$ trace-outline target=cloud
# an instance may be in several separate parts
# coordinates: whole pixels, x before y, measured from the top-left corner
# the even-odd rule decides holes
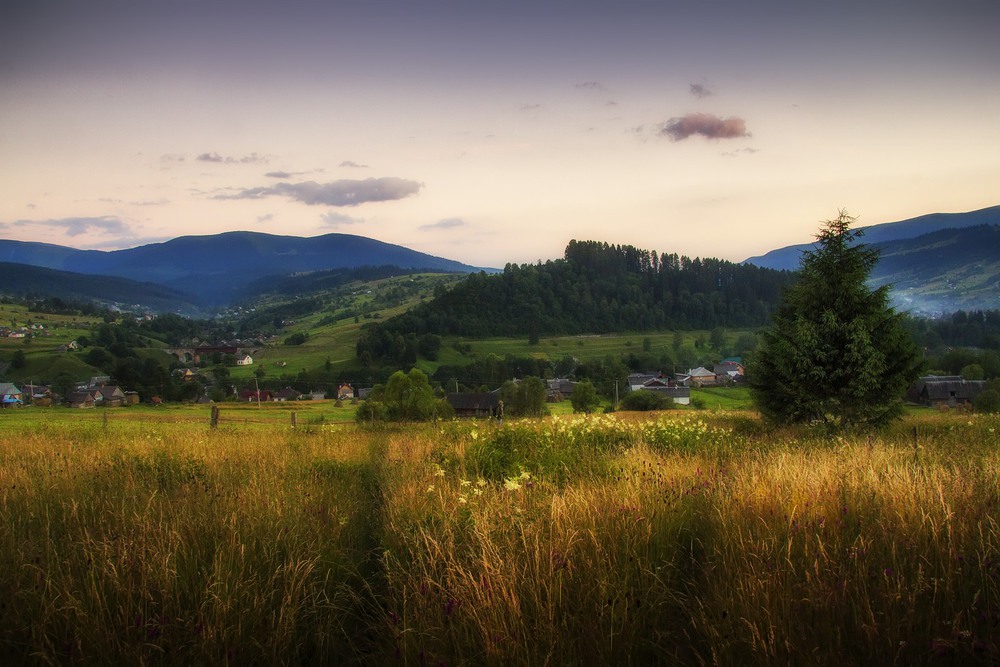
[[[738,157],[744,155],[749,155],[757,153],[760,149],[753,148],[744,148],[738,149],[734,151],[728,151],[720,154],[724,157]]]
[[[269,157],[260,155],[254,152],[241,158],[225,157],[216,152],[208,152],[197,155],[196,160],[206,162],[232,164],[255,164],[262,163],[266,164],[270,159]]]
[[[288,179],[293,177],[293,176],[301,174],[301,172],[293,174],[294,173],[283,171],[273,171],[265,173],[265,177],[281,179]]]
[[[741,138],[750,136],[746,129],[745,119],[733,116],[725,118],[706,113],[693,113],[677,118],[673,118],[659,126],[659,135],[669,137],[675,141],[679,141],[695,135],[699,135],[712,139],[720,139]]]
[[[415,181],[394,177],[384,177],[359,180],[343,179],[327,183],[318,183],[314,181],[295,183],[282,182],[271,186],[249,188],[232,195],[216,195],[214,199],[260,199],[272,196],[283,196],[308,205],[345,206],[355,206],[369,202],[389,201],[401,199],[417,193],[423,185]]]
[[[589,81],[575,84],[575,88],[580,89],[585,89],[601,91],[605,91],[606,89],[601,83],[594,81]]]
[[[184,162],[186,158],[184,155],[178,154],[163,154],[159,159],[161,163],[178,162]]]
[[[700,99],[713,95],[713,91],[706,86],[702,84],[690,84],[690,93],[696,97]]]
[[[348,160],[344,160],[339,165],[340,167],[353,168],[368,168],[368,165],[362,164]]]
[[[535,103],[531,104],[524,104],[520,107],[520,111],[528,112],[537,110],[541,108],[541,104]]]
[[[344,226],[363,223],[364,219],[355,218],[336,212],[329,212],[321,216],[324,226],[331,228],[338,228]]]
[[[75,237],[86,234],[101,233],[120,235],[131,235],[131,231],[127,224],[115,216],[102,216],[100,217],[79,217],[43,220],[19,220],[8,223],[0,223],[0,230],[19,228],[42,228],[59,230],[68,237]]]
[[[421,231],[449,230],[468,226],[468,223],[459,218],[447,218],[434,223],[423,225],[418,228]]]
[[[271,212],[267,214],[261,215],[256,218],[258,224],[259,223],[270,222],[275,217]]]

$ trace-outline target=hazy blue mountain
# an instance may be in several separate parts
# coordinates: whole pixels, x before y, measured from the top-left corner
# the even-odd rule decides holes
[[[985,225],[1000,225],[1000,205],[988,208],[964,213],[935,213],[897,222],[861,227],[864,231],[862,242],[869,244],[874,244],[917,237],[926,234],[947,229],[957,229]],[[767,268],[793,270],[798,270],[802,251],[813,249],[813,243],[809,242],[773,250],[763,255],[749,258],[744,262]]]
[[[897,307],[918,314],[931,315],[960,310],[1000,309],[1000,225],[980,225],[973,227],[941,230],[909,239],[903,239],[872,244],[880,250],[880,260],[872,274],[872,282],[877,285],[890,284],[893,301]]]
[[[155,283],[193,294],[207,303],[228,303],[242,286],[269,276],[280,276],[311,271],[389,265],[410,269],[416,268],[448,272],[472,272],[480,269],[454,261],[414,251],[404,247],[354,235],[332,234],[308,238],[248,232],[230,232],[214,235],[180,237],[169,241],[116,251],[77,250],[49,244],[0,240],[0,260],[84,274],[115,276]]]
[[[126,308],[138,307],[155,311],[168,311],[191,315],[203,314],[195,297],[154,283],[133,281],[122,277],[88,275],[16,263],[0,262],[0,284],[4,285],[0,291],[5,295],[19,297],[57,297],[69,301],[94,302]]]

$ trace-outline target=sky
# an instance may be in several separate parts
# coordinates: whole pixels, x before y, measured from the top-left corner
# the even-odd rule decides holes
[[[486,268],[560,258],[569,239],[595,240],[684,255],[742,260],[778,247],[810,241],[821,223],[845,209],[866,226],[937,212],[963,212],[1000,204],[1000,5],[992,0],[787,1],[517,0],[281,0],[4,0],[0,5],[0,237],[107,251],[193,235],[245,230],[287,235],[356,234]]]

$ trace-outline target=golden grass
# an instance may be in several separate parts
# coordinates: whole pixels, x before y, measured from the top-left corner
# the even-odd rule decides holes
[[[737,413],[668,413],[652,417],[567,417],[530,422],[471,422],[374,428],[229,423],[212,432],[205,423],[4,423],[0,461],[0,663],[294,663],[564,664],[987,663],[1000,659],[1000,531],[997,524],[1000,489],[997,418],[939,415],[916,416],[882,435],[827,438],[800,428],[768,433],[754,417]]]

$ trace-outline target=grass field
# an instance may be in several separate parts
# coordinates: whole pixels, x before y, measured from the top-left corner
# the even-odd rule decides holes
[[[459,422],[364,429],[334,420],[325,407],[301,411],[297,428],[290,427],[289,406],[224,408],[222,424],[210,430],[206,410],[121,410],[107,420],[25,409],[0,415],[0,664],[260,664],[995,664],[1000,658],[1000,488],[999,417],[937,414],[911,416],[883,434],[828,438],[803,430],[768,431],[751,412],[675,411],[653,415],[564,416],[535,421]]]

